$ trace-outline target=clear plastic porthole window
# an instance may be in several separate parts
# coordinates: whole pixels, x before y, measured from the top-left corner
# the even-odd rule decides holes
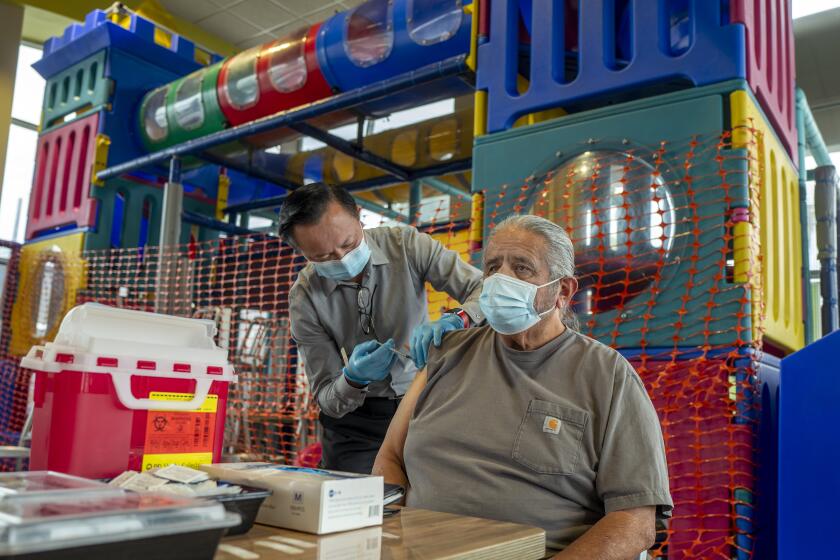
[[[268,50],[269,61],[268,66],[268,76],[273,87],[279,92],[288,93],[301,89],[305,85],[307,78],[307,72],[305,56],[305,45],[308,28],[302,28],[275,42]]]
[[[376,64],[386,59],[390,54],[394,44],[393,25],[393,11],[392,0],[371,0],[359,6],[347,16],[347,26],[345,32],[345,49],[348,56],[353,63],[361,67],[368,67]]]
[[[192,130],[201,127],[205,120],[202,96],[202,83],[205,72],[198,72],[186,77],[179,85],[175,93],[175,101],[173,107],[175,122],[181,127],[186,130]]]
[[[168,122],[166,114],[166,98],[168,87],[167,85],[156,90],[149,95],[146,100],[143,109],[143,123],[146,134],[150,140],[155,141],[163,140],[168,135]]]
[[[529,181],[534,201],[531,212],[545,217],[564,227],[573,240],[579,287],[575,300],[575,312],[588,317],[623,306],[649,288],[661,263],[669,261],[675,238],[675,205],[670,189],[660,173],[641,155],[615,151],[585,151],[544,173],[537,174]]]
[[[259,89],[257,75],[257,63],[260,45],[236,55],[228,64],[226,79],[223,85],[223,92],[229,104],[236,109],[241,110],[254,106],[257,102],[259,97]]]
[[[445,41],[451,38],[460,28],[464,15],[461,0],[408,0],[407,9],[407,24],[409,35],[414,42],[426,46]]]

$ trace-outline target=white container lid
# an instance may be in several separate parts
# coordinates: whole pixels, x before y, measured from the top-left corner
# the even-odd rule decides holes
[[[41,346],[33,346],[21,361],[23,367],[39,371],[54,373],[73,371],[108,374],[112,377],[120,402],[129,409],[184,410],[197,410],[205,400],[214,381],[233,383],[237,381],[234,370],[227,360],[227,351],[217,346],[214,340],[215,326],[212,321],[179,317],[110,307],[94,303],[86,303],[70,310],[63,320],[54,341]],[[131,390],[131,377],[135,375],[180,379],[195,379],[197,383],[192,401],[179,402],[135,398]]]
[[[138,355],[138,348],[149,359],[193,361],[208,364],[227,364],[227,352],[216,345],[214,340],[215,328],[214,321],[173,316],[111,307],[95,303],[86,303],[70,310],[64,318],[52,344],[79,353],[125,356]]]
[[[98,545],[113,542],[126,542],[126,546],[132,546],[130,541],[170,535],[227,528],[238,524],[242,521],[238,514],[227,512],[221,503],[153,493],[138,494],[119,489],[115,493],[106,494],[95,492],[62,493],[54,496],[43,496],[39,499],[0,501],[0,557]]]

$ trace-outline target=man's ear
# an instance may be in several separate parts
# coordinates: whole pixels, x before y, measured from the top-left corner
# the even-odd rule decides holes
[[[558,299],[562,297],[567,304],[571,301],[578,289],[578,282],[576,278],[572,277],[564,278],[559,281],[560,288],[559,290]]]

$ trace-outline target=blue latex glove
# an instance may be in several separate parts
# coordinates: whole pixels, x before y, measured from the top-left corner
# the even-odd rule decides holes
[[[359,384],[366,384],[384,379],[389,374],[391,367],[397,356],[392,350],[394,349],[394,339],[390,339],[382,345],[377,341],[371,340],[358,344],[354,349],[348,361],[348,365],[343,368],[343,373],[349,380]]]
[[[426,366],[428,355],[428,351],[430,344],[434,343],[435,347],[439,347],[442,341],[444,333],[464,328],[463,320],[457,314],[444,314],[439,320],[433,323],[426,323],[415,328],[412,334],[410,344],[411,355],[413,360],[418,368],[422,368]]]

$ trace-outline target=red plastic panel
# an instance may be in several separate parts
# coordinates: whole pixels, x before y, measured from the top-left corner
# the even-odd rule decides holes
[[[315,24],[302,35],[298,32],[294,32],[287,37],[265,44],[260,51],[257,66],[259,90],[258,100],[254,105],[241,110],[234,107],[222,90],[228,79],[230,59],[225,63],[220,72],[217,91],[220,104],[225,117],[234,126],[285,110],[316,101],[330,96],[332,92],[319,67],[315,49],[316,37],[321,24]],[[277,87],[278,79],[276,71],[272,74],[272,55],[281,48],[285,51],[297,51],[303,41],[303,63],[305,63],[305,80],[291,79],[286,81],[286,86]],[[302,69],[289,62],[286,66],[288,72],[298,74]]]
[[[793,162],[798,162],[797,151],[797,133],[795,113],[795,52],[790,0],[772,0],[759,3],[752,0],[736,0],[732,5],[732,21],[744,24],[746,28],[747,54],[746,58],[748,82],[790,155]]]
[[[96,201],[89,196],[92,169],[95,156],[95,142],[98,129],[99,114],[96,113],[39,136],[36,158],[36,169],[30,199],[26,237],[27,241],[41,233],[56,227],[74,224],[80,227],[93,226],[96,213]]]
[[[745,374],[749,366],[733,366],[731,360],[698,358],[684,361],[660,361],[632,359],[631,363],[642,378],[659,416],[666,448],[671,495],[674,502],[673,516],[668,525],[668,560],[730,557],[731,552],[737,545],[739,532],[735,528],[740,519],[734,510],[735,489],[742,489],[752,492],[754,487],[753,426],[746,422],[738,423],[735,401],[731,400],[731,377],[740,372]]]

